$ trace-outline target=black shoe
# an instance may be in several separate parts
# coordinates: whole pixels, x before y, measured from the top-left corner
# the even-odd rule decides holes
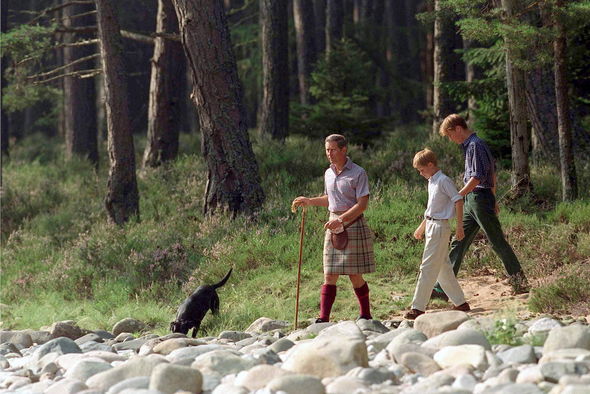
[[[467,312],[471,310],[470,305],[466,302],[462,304],[457,306],[455,306],[451,309],[465,312]]]
[[[357,321],[362,319],[367,320],[372,320],[372,316],[360,316],[355,320]]]
[[[424,311],[421,311],[417,309],[411,309],[411,310],[407,312],[404,316],[404,318],[410,320],[414,320],[419,316],[425,313]]]
[[[446,302],[447,300],[448,302],[449,298],[444,292],[440,292],[434,289],[433,288],[431,295],[431,299],[440,299]]]
[[[326,321],[320,318],[317,318],[315,321],[315,323],[326,323],[329,321]]]
[[[512,292],[513,295],[524,294],[529,292],[529,286],[528,281],[526,277],[522,271],[515,274],[510,275],[508,282],[512,287],[513,291]]]

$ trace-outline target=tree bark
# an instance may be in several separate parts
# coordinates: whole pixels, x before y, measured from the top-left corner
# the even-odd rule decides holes
[[[434,24],[434,47],[433,64],[434,68],[433,83],[433,127],[432,132],[435,136],[438,133],[440,124],[446,116],[457,111],[456,104],[447,90],[441,85],[445,83],[457,80],[457,76],[458,66],[461,62],[458,56],[454,51],[458,49],[457,42],[457,35],[455,25],[453,18],[444,11],[441,6],[441,0],[435,0],[434,4],[435,8],[436,16]]]
[[[154,53],[151,66],[151,75],[148,110],[148,122],[147,141],[143,159],[143,167],[156,167],[164,162],[177,158],[180,121],[180,108],[182,104],[180,95],[185,63],[181,43],[159,37],[155,37],[154,42]],[[158,6],[156,28],[156,33],[178,33],[178,21],[171,0],[158,0]]]
[[[9,127],[8,116],[1,104],[0,103],[1,119],[0,117],[1,151],[1,155],[9,156]],[[5,78],[5,72],[8,65],[8,59],[4,52],[1,55],[1,89],[3,92],[7,85],[7,82]],[[1,25],[1,33],[7,33],[8,6],[0,7],[0,13],[1,17],[0,21]],[[1,169],[0,165],[0,185],[2,184]],[[0,158],[1,161],[4,158]]]
[[[331,51],[335,46],[343,37],[344,3],[343,5],[343,0],[327,0],[326,13],[326,54],[329,55]]]
[[[108,147],[110,162],[110,167],[105,204],[109,218],[113,222],[120,225],[126,222],[133,217],[139,218],[139,196],[136,179],[134,148],[127,96],[127,83],[125,77],[122,54],[123,49],[120,31],[119,23],[110,0],[96,0],[98,23],[98,33],[100,41],[102,69],[104,74],[108,139]]]
[[[313,0],[314,4],[314,10],[315,32],[316,46],[317,58],[319,58],[321,53],[323,53],[326,49],[326,0]]]
[[[519,196],[524,194],[530,192],[532,187],[530,179],[529,157],[529,146],[530,142],[529,129],[527,125],[527,110],[525,92],[525,84],[524,71],[517,68],[513,63],[516,55],[512,44],[508,38],[505,39],[506,51],[506,79],[509,102],[511,140],[512,166],[511,182],[515,195]],[[509,19],[514,18],[520,7],[519,0],[502,0],[502,5]]]
[[[286,2],[280,2],[269,0],[260,0],[262,56],[263,92],[260,120],[260,130],[263,135],[267,135],[275,139],[284,139],[288,133],[289,96],[288,83],[288,22],[287,17],[288,11]],[[309,85],[301,85],[301,65],[300,67],[300,88]],[[308,84],[308,75],[305,79],[305,84]],[[296,9],[297,1],[293,4]]]
[[[554,43],[554,49],[555,93],[557,108],[559,147],[562,187],[562,201],[575,200],[578,194],[576,172],[572,144],[572,135],[569,106],[567,75],[567,70],[566,33],[566,29],[560,15],[556,13],[555,20],[555,27],[557,34]],[[563,7],[563,0],[556,0],[557,12],[560,12]]]
[[[96,167],[98,163],[97,124],[95,83],[92,78],[82,79],[70,76],[63,79],[64,94],[64,122],[66,149],[66,156],[70,158],[75,155],[88,158]],[[71,17],[92,11],[96,8],[91,4],[74,4],[63,8],[64,26],[69,27],[95,26],[96,20],[94,15]],[[68,64],[75,60],[95,54],[96,48],[94,44],[74,47],[70,46],[65,47],[63,51],[64,64]],[[64,42],[69,43],[92,38],[92,34],[74,33],[64,33]],[[65,72],[94,69],[95,60],[91,60],[76,64],[67,68]]]
[[[174,0],[184,51],[189,60],[195,83],[193,97],[198,110],[203,146],[203,155],[208,165],[208,178],[205,195],[204,212],[212,214],[219,210],[228,210],[234,215],[240,213],[252,213],[263,205],[264,198],[256,161],[247,133],[245,109],[242,100],[242,89],[237,73],[237,67],[230,40],[229,32],[221,0]]]
[[[434,77],[434,24],[432,23],[427,26],[427,30],[425,40],[425,44],[421,58],[421,68],[424,76],[424,82],[426,86],[425,97],[425,107],[428,109],[433,108],[434,104],[434,85],[433,81]],[[429,0],[426,4],[426,12],[434,12],[434,6]]]
[[[538,144],[533,146],[533,154],[538,157],[542,156],[551,161],[557,161],[559,156],[559,149],[558,136],[555,132],[558,128],[557,121],[554,72],[548,67],[539,67],[527,72],[525,76],[527,109],[528,111],[528,117],[532,125],[533,133]]]
[[[298,67],[299,95],[301,104],[311,104],[312,100],[309,90],[310,86],[312,68],[317,59],[314,34],[315,26],[313,10],[313,0],[293,0],[293,13],[296,36]]]

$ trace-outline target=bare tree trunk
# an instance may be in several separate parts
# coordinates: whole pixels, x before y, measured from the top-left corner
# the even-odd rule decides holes
[[[120,224],[126,222],[132,217],[139,217],[139,196],[136,179],[134,148],[129,113],[127,95],[127,83],[125,77],[122,54],[122,44],[119,23],[110,0],[96,0],[98,23],[98,34],[100,41],[102,67],[104,75],[106,103],[106,112],[108,135],[108,147],[110,162],[110,167],[105,204],[109,218],[113,223]]]
[[[326,0],[313,0],[314,4],[314,10],[315,32],[316,46],[317,58],[319,58],[321,53],[323,53],[326,49]]]
[[[97,167],[98,163],[96,100],[95,84],[92,78],[82,79],[70,76],[63,79],[64,92],[64,119],[66,154],[70,159],[74,155],[86,157]],[[64,26],[73,28],[91,26],[96,24],[95,15],[77,16],[95,10],[94,4],[73,4],[63,8]],[[95,53],[96,49],[94,45],[75,46],[65,47],[63,51],[64,64],[68,64],[78,59],[86,57]],[[69,43],[93,37],[89,34],[77,33],[65,33],[64,42]],[[68,67],[67,71],[72,72],[80,70],[94,69],[94,59]]]
[[[457,66],[460,61],[454,52],[457,47],[457,36],[454,22],[452,17],[446,13],[441,7],[441,0],[435,0],[434,4],[435,8],[436,16],[434,24],[434,50],[433,63],[434,67],[433,86],[433,128],[432,133],[436,135],[438,133],[440,124],[445,117],[450,114],[456,112],[456,106],[447,89],[445,89],[441,84],[455,80],[456,76]]]
[[[2,105],[0,105],[1,115],[0,123],[1,145],[1,155],[9,156],[9,118]],[[7,85],[7,82],[5,78],[6,67],[8,66],[8,60],[4,50],[1,55],[1,89],[3,92]],[[0,7],[0,12],[1,18],[0,22],[1,26],[1,33],[7,33],[8,6]],[[2,170],[2,166],[0,166],[0,186],[2,183],[2,179],[1,174]],[[3,98],[3,94],[2,96],[1,101]]]
[[[312,100],[309,91],[312,68],[317,58],[314,34],[315,25],[313,11],[313,5],[312,0],[293,0],[293,13],[296,36],[297,49],[299,92],[301,104],[310,104]]]
[[[342,0],[327,0],[326,15],[326,54],[329,55],[331,51],[335,46],[337,42],[341,40],[343,36],[344,5]]]
[[[422,57],[422,66],[423,74],[425,75],[424,82],[426,86],[425,99],[425,107],[430,110],[434,105],[434,85],[433,81],[434,77],[434,24],[429,24],[426,36],[426,43]],[[434,11],[434,6],[429,0],[426,4],[426,11],[430,12]]]
[[[524,72],[513,65],[515,54],[510,41],[506,38],[506,79],[509,102],[511,140],[512,162],[512,171],[511,180],[512,186],[517,196],[530,192],[532,187],[530,179],[529,156],[529,146],[530,142],[529,129],[527,125],[527,110],[525,92],[525,83]],[[519,8],[519,0],[502,0],[502,5],[506,12],[507,18],[513,18]]]
[[[218,210],[229,210],[233,214],[254,212],[263,205],[264,195],[260,182],[256,160],[248,137],[245,110],[242,100],[242,89],[237,73],[237,67],[230,40],[229,31],[221,0],[174,0],[183,46],[190,65],[195,83],[193,95],[198,111],[202,137],[203,154],[208,166],[208,178],[205,195],[204,212],[213,214]]]
[[[476,120],[475,117],[475,109],[477,108],[477,104],[475,99],[473,96],[469,96],[467,105],[468,113],[468,117],[467,121],[470,128],[473,128]],[[465,81],[468,83],[473,83],[476,79],[476,71],[474,65],[466,62],[465,65],[465,74],[466,76]],[[464,39],[463,43],[463,47],[467,50],[471,48],[473,43],[470,40]]]
[[[534,156],[539,157],[543,156],[549,160],[558,160],[559,153],[558,135],[554,132],[558,129],[557,121],[554,72],[548,67],[541,67],[527,71],[525,77],[527,110],[535,138],[538,144],[532,144]]]
[[[554,42],[555,84],[555,92],[557,107],[560,161],[562,185],[562,198],[564,201],[576,199],[578,194],[576,172],[572,144],[572,134],[569,108],[569,104],[567,74],[566,30],[560,15],[556,15],[555,20],[555,27],[557,31],[557,36]],[[563,0],[557,0],[557,12],[560,12],[563,7]]]
[[[154,53],[152,61],[148,113],[148,124],[147,141],[143,159],[143,166],[156,167],[166,161],[175,159],[178,153],[180,118],[180,108],[182,104],[180,95],[185,63],[181,44],[177,42],[160,37],[156,37],[154,41]],[[158,6],[156,28],[156,33],[178,33],[178,21],[171,0],[158,0]]]
[[[286,2],[267,0],[260,0],[262,55],[263,93],[260,120],[260,130],[262,134],[277,139],[284,139],[288,133],[289,100],[288,79],[288,11]],[[295,0],[294,7],[298,4]],[[300,85],[303,90],[305,85]],[[301,82],[301,70],[300,72],[300,84]]]

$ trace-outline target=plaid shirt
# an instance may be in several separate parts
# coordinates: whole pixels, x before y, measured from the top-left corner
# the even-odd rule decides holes
[[[480,182],[475,188],[491,188],[494,186],[493,177],[495,170],[495,163],[492,155],[486,143],[474,133],[473,133],[461,144],[462,146],[465,158],[465,171],[463,179],[466,185],[471,178],[477,178]]]

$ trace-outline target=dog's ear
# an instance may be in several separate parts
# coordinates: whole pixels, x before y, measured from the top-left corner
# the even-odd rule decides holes
[[[170,330],[171,332],[175,332],[176,323],[177,322],[173,321],[171,322],[170,323]]]

